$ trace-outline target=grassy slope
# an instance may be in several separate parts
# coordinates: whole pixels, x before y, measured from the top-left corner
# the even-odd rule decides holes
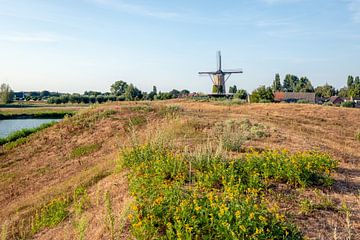
[[[136,125],[137,135],[142,140],[150,133],[154,133],[160,124],[164,138],[174,138],[177,145],[193,148],[198,144],[208,141],[205,132],[216,122],[228,119],[249,119],[271,127],[271,137],[250,142],[246,147],[285,149],[292,151],[306,150],[315,148],[330,154],[340,161],[339,171],[334,176],[336,181],[332,189],[321,189],[321,194],[332,201],[338,208],[345,202],[351,209],[351,227],[353,235],[360,234],[360,218],[359,199],[360,177],[359,165],[360,155],[360,142],[355,139],[355,133],[359,128],[360,110],[307,105],[271,104],[259,104],[236,106],[227,106],[181,101],[155,102],[154,105],[173,104],[181,105],[184,110],[180,115],[180,120],[164,119],[160,109],[152,113],[143,109],[126,107],[127,103],[103,105],[79,116],[65,121],[32,136],[31,141],[8,152],[0,152],[0,222],[9,221],[16,221],[32,213],[32,207],[37,207],[51,199],[62,194],[71,193],[75,187],[81,183],[87,183],[92,207],[84,213],[89,220],[86,234],[94,239],[108,238],[109,234],[104,219],[107,213],[103,201],[106,190],[112,195],[113,211],[116,216],[117,226],[125,226],[125,231],[118,234],[123,238],[127,237],[127,227],[123,213],[130,200],[126,187],[126,181],[122,173],[114,173],[108,176],[114,169],[114,161],[117,157],[119,147],[129,145],[129,118]],[[308,214],[301,214],[297,199],[319,199],[319,194],[311,190],[297,190],[276,186],[279,199],[273,199],[281,203],[282,211],[290,213],[293,219],[310,238],[331,237],[336,226],[339,239],[345,236],[347,229],[345,215],[338,211],[318,210]],[[64,239],[64,236],[70,239],[77,235],[74,225],[75,217],[71,217],[56,228],[39,233],[36,237],[40,239]],[[101,147],[87,155],[72,159],[71,154],[77,147],[96,143]],[[96,181],[91,181],[97,176]],[[135,106],[139,104],[130,103]]]

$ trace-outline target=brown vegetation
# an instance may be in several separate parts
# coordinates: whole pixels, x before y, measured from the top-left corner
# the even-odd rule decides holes
[[[293,152],[307,150],[319,150],[329,154],[340,162],[339,168],[334,177],[336,181],[331,188],[313,189],[292,189],[280,184],[275,186],[267,193],[272,201],[280,205],[281,211],[303,231],[308,238],[321,239],[344,239],[350,235],[355,239],[360,233],[360,143],[354,136],[360,128],[360,111],[356,109],[332,108],[313,105],[289,104],[247,104],[236,106],[224,106],[217,104],[173,100],[169,101],[146,103],[142,102],[105,104],[87,110],[83,110],[75,116],[31,136],[29,141],[11,150],[1,149],[0,156],[0,220],[7,229],[7,236],[10,240],[16,236],[30,236],[31,228],[27,226],[36,209],[55,198],[61,196],[71,196],[75,188],[81,185],[86,187],[90,198],[90,206],[79,216],[71,210],[68,218],[55,228],[44,230],[32,236],[37,239],[68,239],[81,238],[81,227],[85,228],[84,233],[85,239],[128,239],[129,235],[126,214],[131,198],[128,193],[125,173],[116,167],[119,149],[128,146],[134,140],[141,142],[147,140],[168,141],[181,148],[193,149],[202,144],[209,143],[216,144],[218,140],[213,134],[216,124],[230,119],[241,121],[246,120],[266,126],[270,135],[264,138],[255,138],[242,143],[238,151],[230,151],[230,155],[240,155],[253,148],[259,151],[267,149],[287,149]],[[86,146],[97,146],[82,154],[73,154],[79,149],[87,149]],[[109,209],[109,198],[111,205]]]

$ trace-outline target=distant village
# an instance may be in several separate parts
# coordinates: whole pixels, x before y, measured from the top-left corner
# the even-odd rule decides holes
[[[348,76],[346,86],[338,90],[328,84],[314,88],[309,79],[305,77],[300,78],[294,75],[287,74],[281,83],[280,74],[276,74],[272,85],[268,87],[261,86],[250,93],[243,89],[238,89],[236,85],[229,87],[228,93],[223,93],[219,94],[217,86],[213,85],[213,92],[210,94],[191,92],[188,90],[178,90],[174,89],[169,92],[161,92],[154,86],[151,92],[144,92],[135,87],[133,84],[129,84],[123,81],[116,81],[111,87],[109,92],[85,91],[83,94],[73,93],[74,94],[45,91],[13,92],[11,99],[18,102],[29,101],[40,101],[52,104],[79,103],[101,103],[109,101],[156,100],[162,100],[178,98],[198,98],[237,99],[244,102],[260,103],[275,102],[320,104],[324,105],[360,108],[360,77]]]

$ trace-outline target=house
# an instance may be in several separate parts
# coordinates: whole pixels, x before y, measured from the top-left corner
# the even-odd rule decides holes
[[[316,103],[316,100],[315,93],[301,92],[275,92],[274,95],[274,101],[277,102],[287,102],[291,103],[292,102],[296,102],[301,101],[311,103]]]
[[[344,103],[346,99],[343,98],[338,96],[334,96],[330,97],[330,98],[328,102],[333,103],[331,104],[339,106],[343,101]]]

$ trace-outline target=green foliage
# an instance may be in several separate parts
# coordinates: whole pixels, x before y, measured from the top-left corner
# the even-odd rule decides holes
[[[342,102],[340,105],[341,107],[352,108],[355,106],[354,103],[355,102],[348,101],[346,102]]]
[[[214,134],[219,140],[222,145],[226,150],[235,151],[240,151],[243,144],[252,139],[256,139],[266,137],[270,135],[264,125],[258,124],[253,124],[248,120],[240,121],[230,120],[224,121],[226,122],[216,124],[214,130]]]
[[[126,82],[122,81],[116,81],[113,85],[112,83],[110,90],[113,95],[118,96],[125,94],[126,88],[127,90],[128,84]]]
[[[349,96],[349,89],[346,87],[342,88],[341,88],[338,93],[338,96],[341,97],[345,98]]]
[[[51,123],[46,123],[42,124],[38,127],[34,128],[23,129],[12,133],[8,136],[4,138],[0,138],[0,145],[4,145],[4,144],[12,142],[17,140],[21,138],[24,138],[34,133],[42,130],[49,127],[54,125],[57,122],[49,122]],[[25,140],[19,140],[19,144],[23,141]]]
[[[316,87],[315,92],[316,96],[319,97],[326,98],[330,98],[330,97],[335,95],[336,91],[334,87],[330,85],[326,84],[324,86],[320,86]]]
[[[142,98],[142,94],[140,90],[136,88],[133,84],[130,84],[126,89],[124,95],[125,99],[128,101],[140,100]]]
[[[237,93],[237,87],[235,84],[234,86],[230,86],[229,89],[229,93],[233,93],[233,94]]]
[[[285,218],[276,208],[268,206],[262,192],[275,181],[286,183],[296,186],[307,186],[321,184],[326,185],[331,182],[330,174],[336,166],[336,162],[326,155],[315,152],[309,152],[293,154],[286,152],[270,151],[262,153],[251,153],[240,159],[226,160],[212,152],[208,152],[193,156],[176,154],[161,146],[146,145],[124,150],[123,157],[124,165],[129,168],[129,178],[130,190],[135,200],[131,213],[128,217],[132,224],[132,233],[136,239],[280,239],[303,239],[296,227],[286,222]]]
[[[91,204],[90,201],[90,199],[85,188],[83,186],[79,186],[74,190],[73,199],[73,205],[75,213],[78,216],[80,216],[84,211],[85,210],[89,208]]]
[[[272,90],[270,87],[260,86],[260,87],[253,91],[251,95],[250,94],[250,99],[252,103],[267,102],[273,102],[274,98],[274,95]]]
[[[67,217],[69,213],[67,209],[67,208],[69,204],[69,200],[65,198],[58,198],[60,199],[55,199],[48,204],[44,206],[36,213],[34,218],[32,219],[31,228],[33,234],[34,234],[47,227],[51,227],[50,228],[55,226],[61,222]]]
[[[301,77],[300,79],[296,76],[295,75],[287,74],[284,80],[283,85],[283,90],[287,92],[314,92],[314,89],[312,85],[310,80],[306,77]]]
[[[349,97],[360,97],[360,83],[354,83],[349,89],[348,93]]]
[[[101,145],[99,144],[88,144],[90,145],[85,145],[76,147],[73,149],[72,150],[70,154],[70,158],[79,158],[83,156],[89,155],[97,151],[101,148]]]
[[[281,75],[277,74],[275,75],[275,79],[272,86],[272,90],[275,92],[278,91],[282,91],[282,87],[281,83],[280,76]]]
[[[247,91],[243,89],[239,89],[234,95],[234,99],[239,99],[246,100],[248,95]]]
[[[354,83],[354,79],[353,76],[349,75],[347,81],[347,87],[350,88],[352,87]]]
[[[222,85],[213,85],[212,89],[212,93],[216,94],[221,93],[223,93],[223,89],[224,90]]]
[[[13,92],[8,84],[3,83],[0,87],[0,103],[2,103],[6,104],[12,102],[14,97],[14,93]]]

